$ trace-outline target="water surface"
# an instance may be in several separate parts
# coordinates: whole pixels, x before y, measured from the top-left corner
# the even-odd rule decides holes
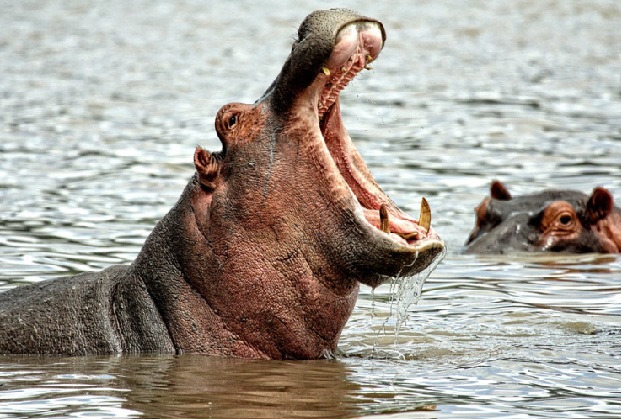
[[[515,195],[553,186],[587,191],[603,185],[621,200],[621,5],[618,1],[515,1],[379,2],[346,0],[337,5],[353,8],[384,21],[388,41],[373,70],[362,73],[342,94],[343,117],[353,139],[382,188],[404,209],[416,216],[422,195],[432,206],[434,226],[450,248],[447,257],[425,282],[420,303],[409,307],[406,321],[396,334],[396,308],[390,283],[377,289],[361,288],[359,302],[342,336],[338,361],[266,362],[191,356],[94,357],[3,357],[0,361],[0,418],[37,417],[341,417],[604,418],[621,417],[621,258],[615,255],[482,257],[462,255],[463,244],[474,222],[473,208],[486,195],[492,177],[504,181]],[[154,225],[175,202],[193,171],[192,156],[196,144],[215,150],[221,148],[212,125],[218,108],[231,101],[252,102],[269,86],[287,55],[298,24],[311,9],[337,6],[329,2],[237,2],[234,9],[228,2],[59,2],[41,1],[0,2],[0,289],[132,261]]]

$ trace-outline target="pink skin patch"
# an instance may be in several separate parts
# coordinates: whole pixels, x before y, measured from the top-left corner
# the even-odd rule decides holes
[[[373,22],[356,22],[345,26],[338,34],[335,48],[318,77],[324,85],[319,98],[317,110],[325,143],[340,172],[362,207],[364,217],[372,225],[380,230],[380,222],[379,207],[384,204],[389,215],[389,229],[391,238],[403,244],[414,244],[424,238],[439,239],[439,237],[431,227],[428,231],[418,225],[417,221],[401,211],[380,189],[353,145],[350,137],[341,120],[339,98],[339,94],[355,76],[377,58],[383,46],[383,35],[378,25]],[[415,238],[403,239],[401,235],[415,236],[411,233],[417,233]]]

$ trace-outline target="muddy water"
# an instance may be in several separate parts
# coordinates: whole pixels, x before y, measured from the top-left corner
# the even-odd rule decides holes
[[[426,196],[434,212],[433,224],[449,245],[448,256],[424,284],[421,301],[407,310],[408,318],[395,334],[397,308],[388,286],[361,290],[359,303],[340,341],[344,356],[336,361],[302,362],[260,362],[191,356],[76,358],[3,357],[0,361],[0,417],[306,417],[490,417],[608,418],[621,416],[621,258],[597,255],[488,258],[461,255],[462,245],[473,223],[472,209],[486,193],[491,178],[502,179],[517,195],[553,185],[588,191],[601,184],[621,200],[621,4],[617,1],[454,1],[384,2],[347,0],[340,3],[383,20],[389,39],[373,70],[360,75],[343,93],[343,116],[352,136],[378,181],[400,206],[416,215],[421,196]],[[254,102],[278,73],[300,20],[319,3],[305,0],[294,3],[238,1],[233,9],[228,2],[66,2],[0,0],[0,289],[132,261],[155,222],[174,204],[193,169],[191,159],[196,144],[219,149],[212,124],[217,109],[229,101]]]

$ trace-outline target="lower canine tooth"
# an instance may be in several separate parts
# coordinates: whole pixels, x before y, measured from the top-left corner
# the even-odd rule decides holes
[[[323,66],[322,69],[322,70],[324,74],[329,76],[331,74],[330,70],[327,66]]]
[[[422,227],[427,231],[429,230],[431,223],[431,210],[429,205],[426,199],[423,197],[421,201],[420,215],[418,224]]]
[[[379,212],[380,218],[380,229],[385,233],[390,233],[389,222],[389,218],[385,203],[380,206]]]

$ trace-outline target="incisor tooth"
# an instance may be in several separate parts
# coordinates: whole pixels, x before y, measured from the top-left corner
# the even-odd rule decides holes
[[[390,233],[389,222],[389,216],[385,204],[382,204],[379,209],[380,221],[380,229],[385,233]]]
[[[427,200],[423,197],[421,201],[420,215],[418,224],[422,227],[427,231],[429,230],[431,223],[431,210]]]
[[[322,69],[322,70],[324,74],[329,76],[331,74],[330,70],[327,66],[323,66]]]

